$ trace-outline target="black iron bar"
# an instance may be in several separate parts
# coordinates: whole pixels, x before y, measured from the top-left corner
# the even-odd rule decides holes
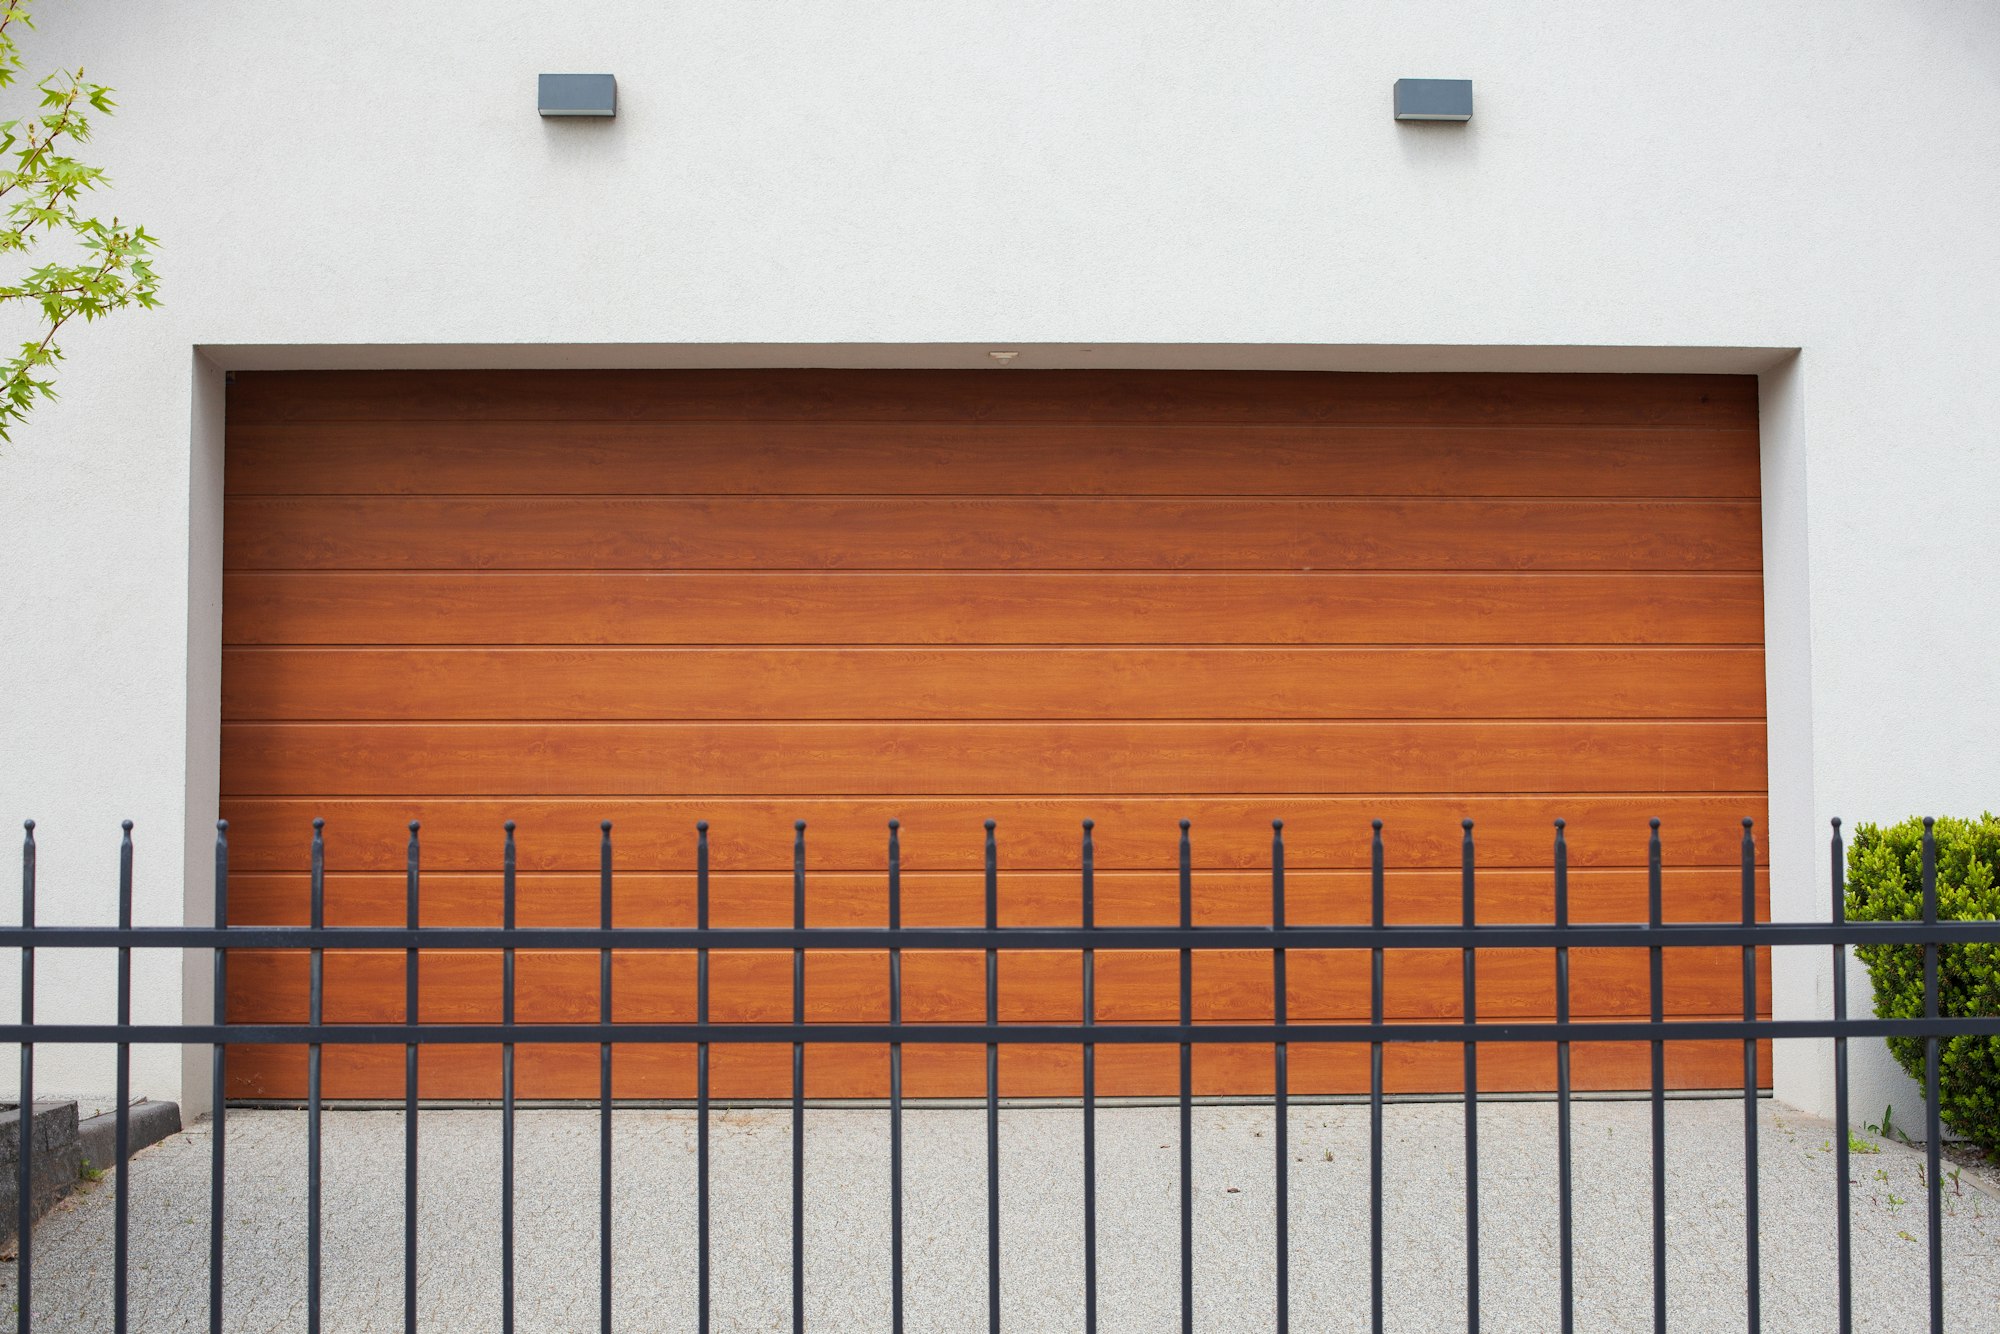
[[[1087,1039],[1083,1045],[1083,1096],[1085,1321],[1086,1334],[1096,1334],[1098,1318],[1098,1257],[1095,1077],[1095,1044]],[[1081,925],[1087,931],[1095,927],[1094,874],[1094,820],[1082,821],[1081,882]],[[1082,952],[1082,1024],[1087,1035],[1095,1023],[1094,951],[1086,945]]]
[[[1925,1038],[1926,1160],[1925,1183],[1927,1196],[1929,1305],[1930,1327],[1934,1334],[1942,1334],[1944,1323],[1941,1181],[1940,1074],[1940,1041],[1934,1032]],[[1927,816],[1923,821],[1921,860],[1922,909],[1924,926],[1933,927],[1938,919],[1934,819]],[[1938,971],[1940,946],[1932,939],[1923,944],[1924,1016],[1927,1021],[1936,1021],[1940,1012]]]
[[[209,1319],[211,1334],[222,1334],[224,1314],[224,1210],[226,1199],[226,1044],[219,1036],[212,1046],[211,1077],[212,1120],[209,1261]],[[228,844],[226,820],[217,820],[213,923],[218,930],[227,931]],[[226,1025],[227,950],[219,942],[212,955],[213,1021],[219,1030]],[[24,1317],[27,1307],[25,1283],[21,1294]],[[28,1091],[24,1085],[23,1102],[29,1104]]]
[[[17,1321],[20,1334],[30,1331],[32,1315],[32,1237],[33,1211],[32,1152],[34,1105],[34,1044],[32,1036],[24,1036],[20,1045],[20,1097],[17,1133],[18,1180],[17,1185]],[[34,836],[35,820],[24,821],[22,923],[24,930],[36,929],[37,848]],[[21,1018],[24,1031],[35,1025],[35,952],[32,944],[24,944],[21,950]]]
[[[1370,1294],[1371,1328],[1375,1334],[1381,1334],[1384,1324],[1383,1245],[1383,1135],[1384,1055],[1383,1042],[1378,1037],[1370,1043]],[[1379,1031],[1384,1023],[1384,953],[1379,936],[1385,929],[1385,862],[1381,820],[1372,820],[1371,865],[1371,930],[1377,933],[1371,953],[1371,1027]]]
[[[1747,1037],[1743,1042],[1744,1072],[1745,1235],[1747,1327],[1753,1334],[1761,1328],[1761,1270],[1759,1240],[1758,1074],[1757,1041]],[[1741,847],[1741,917],[1746,926],[1756,923],[1756,892],[1755,845],[1752,820],[1746,817],[1742,822],[1744,832]],[[1742,999],[1745,1022],[1754,1022],[1757,1017],[1756,951],[1748,944],[1742,948]]]
[[[120,945],[177,950],[218,948],[303,951],[317,944],[329,950],[497,950],[509,941],[521,950],[592,951],[605,947],[646,950],[885,950],[893,942],[884,926],[816,927],[805,933],[786,927],[717,928],[705,934],[688,927],[623,926],[608,934],[597,927],[523,927],[505,934],[497,927],[429,926],[420,932],[402,927],[330,926],[318,934],[303,926],[133,927],[52,925],[33,929],[0,925],[0,948],[114,949]],[[1379,931],[1363,925],[1294,925],[1287,929],[1287,949],[1366,950],[1379,946],[1407,950],[1642,948],[1656,943],[1667,949],[1856,945],[1983,944],[1993,940],[1990,921],[1942,920],[1931,928],[1917,921],[1850,922],[1838,931],[1828,922],[1736,923],[1575,923],[1562,933],[1547,924],[1401,925]],[[1075,926],[1013,926],[990,932],[979,926],[905,927],[898,935],[902,948],[951,951],[993,948],[1072,951],[1082,948],[1139,951],[1215,950],[1266,951],[1271,947],[1269,923],[1199,927],[1187,933],[1172,925],[1097,927],[1087,934]]]
[[[989,1332],[996,1334],[1001,1326],[999,1123],[998,950],[990,945],[986,951],[986,1091],[988,1291]],[[996,821],[989,819],[984,822],[986,837],[984,853],[984,920],[988,932],[998,931],[998,913]]]
[[[1563,1028],[1550,1021],[1412,1022],[1277,1026],[1267,1022],[1097,1024],[1087,1030],[1077,1023],[1010,1023],[1001,1030],[1008,1044],[1076,1046],[1084,1042],[1166,1046],[1184,1041],[1241,1045],[1385,1043],[1636,1043],[1652,1041],[1741,1043],[1748,1036],[1771,1042],[1846,1037],[2000,1037],[2000,1015],[1921,1019],[1852,1019],[1837,1029],[1832,1020],[1694,1019],[1653,1024],[1639,1019],[1577,1022]],[[437,1045],[494,1045],[495,1024],[327,1024],[319,1031],[299,1022],[230,1024],[0,1024],[0,1044],[114,1045],[121,1041],[164,1044],[303,1045],[317,1038],[329,1045],[386,1045],[418,1040]],[[709,1043],[771,1045],[799,1042],[884,1045],[893,1033],[886,1023],[650,1023],[619,1023],[615,1029],[591,1022],[515,1024],[507,1031],[515,1043],[531,1045],[593,1045],[606,1040],[647,1044]],[[984,1022],[907,1025],[894,1035],[903,1043],[979,1046],[999,1040]]]
[[[418,1242],[419,1044],[413,1032],[405,1044],[404,1153],[404,1255],[403,1273],[404,1325],[406,1334],[415,1334],[417,1327]],[[405,989],[405,1022],[413,1029],[419,1022],[419,957],[414,934],[420,929],[420,822],[414,819],[408,822],[409,839],[406,851],[406,924],[413,937],[404,955]]]
[[[1664,1063],[1664,1046],[1656,1027],[1650,1048],[1650,1111],[1652,1154],[1652,1242],[1654,1323],[1656,1334],[1664,1334],[1667,1324],[1666,1217]],[[1648,926],[1659,929],[1663,916],[1662,861],[1659,818],[1650,820],[1648,863]],[[1663,1022],[1663,950],[1656,942],[1649,951],[1650,1018],[1655,1027]]]
[[[611,1334],[613,1319],[612,1268],[613,1245],[612,1202],[613,1178],[613,1055],[610,1041],[600,1043],[600,1113],[599,1248],[600,1334]],[[608,933],[613,927],[613,875],[612,822],[604,819],[600,826],[600,915],[602,928]],[[613,1024],[612,953],[608,946],[600,950],[600,1019],[605,1026]]]
[[[792,1321],[795,1334],[803,1334],[805,1327],[805,1233],[804,1210],[805,1134],[804,1041],[794,1040],[792,1048],[791,1279]],[[793,856],[793,926],[801,933],[806,928],[805,820],[796,820]],[[805,1023],[805,952],[802,940],[793,953],[793,1012],[795,1029],[803,1030]]]
[[[1835,1093],[1837,1291],[1839,1334],[1852,1334],[1852,1295],[1850,1121],[1847,1038],[1838,1034],[1833,1038]],[[1837,927],[1846,924],[1842,819],[1833,817],[1830,847],[1831,877],[1831,920]],[[1847,1022],[1847,960],[1845,947],[1837,941],[1832,947],[1833,974],[1832,979],[1833,1013],[1836,1025]]]
[[[1192,1072],[1192,1042],[1183,1039],[1179,1049],[1179,1165],[1180,1260],[1181,1323],[1183,1334],[1192,1334],[1193,1315]],[[1190,820],[1179,821],[1178,876],[1179,925],[1184,932],[1192,929],[1192,905]],[[1184,946],[1179,952],[1179,1023],[1185,1028],[1192,1024],[1192,950]]]
[[[1004,1025],[1005,1042],[1026,1045],[1076,1045],[1083,1042],[1168,1046],[1183,1041],[1267,1045],[1275,1042],[1329,1044],[1552,1043],[1562,1040],[1591,1043],[1696,1042],[1786,1041],[1830,1038],[1839,1032],[1851,1038],[2000,1037],[2000,1015],[1942,1017],[1933,1024],[1920,1019],[1852,1019],[1838,1030],[1830,1019],[1743,1021],[1737,1018],[1672,1020],[1655,1025],[1643,1019],[1578,1021],[1563,1029],[1551,1021],[1396,1021],[1383,1024],[1291,1025],[1281,1032],[1270,1022],[1207,1022],[1185,1026],[1173,1022],[1098,1024],[1086,1034],[1080,1024],[1027,1022]],[[515,1043],[531,1045],[593,1045],[607,1037],[618,1042],[677,1044],[711,1043],[780,1045],[791,1042],[886,1045],[892,1032],[886,1023],[790,1022],[694,1023],[619,1023],[614,1031],[591,1021],[517,1024],[510,1030]],[[136,1024],[123,1029],[114,1024],[0,1023],[0,1045],[29,1039],[41,1044],[112,1045],[119,1041],[168,1044],[304,1045],[316,1032],[302,1023]],[[497,1026],[490,1024],[327,1024],[317,1035],[328,1045],[377,1045],[399,1043],[415,1038],[437,1045],[493,1045]],[[906,1025],[897,1036],[905,1043],[983,1046],[991,1030],[982,1022]]]
[[[130,1043],[119,1043],[116,1055],[116,1092],[114,1160],[114,1264],[113,1309],[115,1334],[126,1334],[129,1317],[129,1182],[126,1166],[130,1153]],[[122,821],[118,912],[120,928],[131,928],[133,915],[133,848],[131,836],[133,821]],[[122,1026],[131,1022],[132,979],[130,946],[121,946],[118,952],[118,977],[117,1020]]]
[[[902,1067],[902,1043],[892,1040],[890,1047],[890,1133],[891,1236],[891,1323],[894,1334],[902,1334],[905,1316]],[[892,931],[902,926],[901,891],[900,820],[891,819],[889,824],[887,921]],[[892,947],[889,952],[889,1015],[892,1032],[902,1027],[901,949]]]
[[[514,1270],[515,1044],[510,1040],[502,1044],[501,1215],[501,1327],[504,1334],[512,1334],[514,1327]],[[510,820],[504,823],[506,839],[503,855],[503,930],[511,932],[516,923],[516,870],[515,823]],[[503,982],[502,1015],[503,1033],[511,1035],[515,1021],[515,950],[511,942],[503,946]]]
[[[1557,1091],[1560,1334],[1574,1334],[1574,1236],[1571,1086],[1571,1044],[1566,1040],[1556,1043]],[[1555,820],[1554,867],[1554,924],[1559,928],[1569,925],[1568,860],[1564,819]],[[1564,1025],[1570,1022],[1569,949],[1559,945],[1555,951],[1557,1024]]]
[[[711,1319],[710,1127],[710,1046],[706,1038],[709,1021],[709,953],[705,942],[710,923],[710,883],[708,821],[697,821],[696,922],[698,940],[704,942],[697,950],[697,1031],[704,1036],[697,1044],[697,1194],[698,1328],[701,1334],[709,1334]]]
[[[1275,1315],[1278,1334],[1289,1332],[1289,1161],[1288,1049],[1283,1040],[1274,1044],[1274,1137]],[[1272,916],[1275,941],[1282,941],[1286,925],[1283,830],[1283,820],[1272,820]],[[1286,951],[1280,943],[1273,948],[1273,996],[1274,1024],[1283,1029],[1287,1021]]]
[[[1463,1046],[1464,1075],[1467,1320],[1469,1330],[1476,1334],[1480,1331],[1480,1265],[1477,1042],[1469,1039]],[[1461,877],[1462,923],[1469,931],[1476,926],[1474,822],[1468,818],[1462,820],[1463,835]],[[1477,1024],[1476,973],[1476,950],[1468,946],[1462,951],[1463,1017],[1468,1026]]]
[[[322,1286],[322,1045],[317,1041],[308,1045],[307,1183],[308,1202],[307,1277],[306,1321],[309,1334],[318,1334],[321,1324]],[[310,920],[315,930],[323,928],[325,887],[324,819],[314,818],[310,862]],[[324,950],[315,946],[309,953],[309,1022],[315,1029],[323,1024]]]

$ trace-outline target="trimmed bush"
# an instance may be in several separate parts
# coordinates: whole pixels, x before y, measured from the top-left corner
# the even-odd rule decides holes
[[[1858,827],[1848,852],[1847,913],[1857,921],[1906,921],[1922,919],[1921,820],[1913,817],[1886,829],[1869,823]],[[2000,918],[2000,819],[1988,812],[1976,820],[1946,817],[1934,822],[1939,920],[1987,920]],[[1964,1036],[1940,1043],[1939,1112],[1943,1124],[1992,1153],[2000,1153],[2000,1037]],[[1939,1012],[1943,1017],[2000,1015],[2000,944],[1943,946],[1938,966]],[[1877,1015],[1884,1018],[1921,1018],[1924,1012],[1923,951],[1918,945],[1875,945],[1855,949],[1870,971]],[[1925,1077],[1923,1039],[1891,1036],[1887,1045],[1902,1067],[1921,1083]]]

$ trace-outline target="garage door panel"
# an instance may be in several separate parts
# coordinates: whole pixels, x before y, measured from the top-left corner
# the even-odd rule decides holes
[[[243,724],[225,726],[224,752],[239,795],[280,795],[318,790],[348,795],[497,793],[526,786],[547,793],[630,795],[670,787],[720,795],[995,791],[1181,792],[1191,784],[1212,792],[1472,792],[1509,790],[1526,781],[1561,791],[1589,792],[1639,785],[1664,792],[1753,789],[1763,769],[1761,727],[1737,723],[1291,724],[913,724],[719,725]]]
[[[531,1045],[517,1047],[517,1095],[524,1098],[592,1098],[598,1091],[598,1050],[595,1044]],[[614,1044],[614,1093],[619,1097],[692,1099],[695,1095],[695,1056],[691,1046]],[[805,1066],[807,1095],[817,1098],[884,1098],[888,1092],[888,1057],[880,1045],[810,1046]],[[904,1053],[904,1090],[909,1098],[978,1098],[984,1093],[985,1055],[982,1047],[907,1044]],[[791,1049],[785,1045],[714,1047],[710,1089],[716,1099],[772,1098],[789,1092]],[[493,1100],[500,1096],[500,1056],[494,1047],[426,1048],[421,1059],[420,1088],[424,1098]],[[325,1091],[330,1098],[400,1099],[405,1088],[402,1048],[331,1046],[325,1052]],[[1080,1048],[1008,1047],[1001,1051],[1001,1084],[1006,1096],[1077,1097],[1082,1088]],[[1175,1048],[1103,1043],[1097,1049],[1098,1090],[1165,1097],[1179,1092]],[[1298,1095],[1366,1090],[1370,1077],[1366,1045],[1294,1043],[1288,1053],[1289,1088]],[[1193,1052],[1196,1094],[1269,1094],[1274,1060],[1270,1048],[1217,1044]],[[1456,1090],[1462,1074],[1461,1048],[1454,1044],[1390,1044],[1384,1050],[1384,1086],[1390,1094]],[[229,1072],[239,1097],[294,1099],[305,1082],[303,1049],[247,1046],[231,1050]],[[1578,1091],[1630,1089],[1648,1083],[1650,1055],[1646,1043],[1574,1043],[1571,1086]],[[1555,1054],[1551,1044],[1484,1044],[1479,1053],[1480,1089],[1496,1093],[1547,1089],[1555,1078]],[[1671,1089],[1725,1088],[1742,1078],[1742,1046],[1725,1042],[1675,1042],[1666,1045],[1666,1086]],[[1770,1049],[1759,1043],[1759,1078],[1768,1086]]]
[[[1188,644],[1423,644],[1760,645],[1762,635],[1761,578],[1755,574],[1235,573],[721,573],[236,571],[225,576],[224,636],[231,645],[525,645]]]
[[[395,649],[230,649],[223,658],[224,720],[639,720],[774,719],[1229,719],[1762,717],[1763,656],[1757,649],[1023,649]]]
[[[1481,868],[1549,868],[1555,818],[1565,818],[1572,868],[1644,866],[1648,818],[1660,817],[1670,867],[1737,865],[1742,817],[1766,826],[1765,797],[1759,791],[1716,795],[1556,793],[1419,797],[1386,795],[1006,797],[552,798],[535,796],[353,799],[321,794],[294,798],[225,797],[232,865],[238,871],[294,871],[305,864],[315,816],[327,819],[327,865],[334,870],[401,872],[412,819],[422,822],[422,866],[428,871],[495,873],[505,820],[517,820],[521,870],[596,870],[600,820],[611,819],[620,867],[694,870],[697,821],[709,821],[713,866],[735,870],[790,870],[794,819],[806,819],[810,870],[882,872],[889,819],[900,819],[905,870],[978,871],[983,864],[983,820],[995,818],[1003,878],[1016,870],[1073,870],[1079,864],[1080,822],[1092,818],[1099,870],[1158,869],[1172,864],[1179,818],[1192,819],[1195,868],[1268,868],[1272,818],[1284,819],[1288,864],[1292,869],[1368,867],[1372,819],[1382,819],[1390,875],[1410,868],[1457,868],[1465,818],[1473,818]]]
[[[910,1024],[980,1024],[986,1019],[985,958],[979,951],[912,950],[903,952],[903,1017]],[[1095,959],[1095,1016],[1104,1023],[1163,1024],[1178,1022],[1178,959],[1172,951],[1102,950]],[[519,950],[516,961],[515,1017],[533,1024],[595,1023],[599,1013],[599,958],[594,952]],[[499,1023],[505,993],[498,951],[431,951],[419,956],[420,1022],[462,1024]],[[1073,951],[1021,950],[998,960],[998,1013],[1000,1023],[1069,1023],[1082,1018],[1081,956]],[[710,1015],[719,1024],[788,1024],[794,1018],[790,951],[712,951]],[[624,951],[613,955],[614,1023],[691,1023],[696,1019],[696,963],[690,951]],[[805,1013],[807,1023],[887,1023],[889,1018],[888,963],[883,952],[807,951]],[[1370,962],[1365,951],[1289,950],[1287,1016],[1299,1021],[1366,1021],[1372,1006]],[[403,952],[334,950],[324,957],[324,1018],[331,1024],[401,1023],[405,1013]],[[1217,949],[1192,960],[1192,1005],[1196,1022],[1263,1022],[1273,1017],[1272,964],[1269,952]],[[230,1023],[302,1023],[307,1020],[308,960],[298,952],[244,950],[232,952]],[[1457,950],[1395,950],[1385,955],[1384,1016],[1393,1021],[1452,1022],[1463,1014],[1461,959]],[[1536,1020],[1555,1013],[1554,964],[1551,951],[1486,949],[1478,953],[1482,1019]],[[1665,962],[1662,994],[1665,1013],[1683,1017],[1740,1018],[1740,955],[1731,949],[1670,950]],[[1643,950],[1578,949],[1571,954],[1571,1006],[1577,1018],[1607,1018],[1647,1011],[1649,962]],[[1758,999],[1769,997],[1768,950],[1760,958]]]
[[[1757,380],[1750,376],[1667,375],[1397,374],[1248,371],[1044,371],[1012,368],[967,371],[721,370],[694,372],[622,371],[303,371],[239,375],[230,390],[231,422],[532,420],[537,421],[770,421],[1318,422],[1360,424],[1745,426],[1757,420]]]
[[[515,498],[285,497],[236,499],[226,504],[226,569],[716,569],[879,570],[1416,569],[1744,571],[1757,569],[1762,554],[1758,506],[1748,501],[1661,501],[949,499]]]
[[[234,794],[488,794],[528,789],[553,794],[633,795],[661,790],[721,794],[1053,793],[1292,792],[1495,792],[1528,786],[1579,792],[1641,789],[1667,792],[1752,790],[1764,775],[1763,727],[1755,722],[1238,723],[344,724],[235,723],[223,726],[223,754]]]
[[[1300,869],[1293,840],[1285,885],[1288,919],[1295,924],[1365,923],[1370,910],[1370,883],[1366,872]],[[623,927],[689,927],[695,920],[696,885],[693,873],[620,870],[614,874],[613,921]],[[1100,925],[1156,925],[1178,921],[1178,878],[1165,868],[1151,871],[1099,871],[1094,878],[1095,918]],[[1073,869],[1041,871],[1008,870],[998,878],[998,919],[1003,926],[1077,923],[1081,920],[1080,875]],[[594,873],[530,872],[517,878],[517,920],[521,926],[595,927],[599,921],[599,880]],[[984,879],[975,872],[905,872],[902,878],[903,921],[909,926],[965,926],[984,921]],[[335,872],[325,876],[325,920],[334,926],[401,926],[406,920],[406,880],[399,872]],[[794,885],[785,872],[731,872],[711,877],[711,920],[715,926],[790,926]],[[813,871],[808,875],[810,927],[881,926],[887,921],[887,892],[883,873]],[[304,925],[309,919],[310,880],[306,872],[239,872],[231,877],[229,915],[232,925]],[[1268,872],[1204,869],[1194,873],[1195,922],[1205,926],[1260,924],[1270,919],[1272,888]],[[432,871],[421,879],[421,911],[424,924],[496,926],[501,922],[501,892],[498,875]],[[1664,913],[1669,921],[1735,921],[1740,915],[1740,874],[1733,868],[1687,868],[1678,864],[1663,878]],[[1385,878],[1386,919],[1392,924],[1458,923],[1462,909],[1458,871],[1398,869]],[[1553,920],[1549,870],[1497,870],[1483,865],[1477,875],[1477,916],[1484,923],[1545,923]],[[1646,873],[1638,867],[1570,872],[1572,921],[1643,921],[1647,910]],[[1760,868],[1755,879],[1760,912],[1768,902],[1768,873]]]
[[[1758,493],[1754,429],[1734,427],[1539,427],[1033,424],[1021,423],[686,422],[674,423],[468,421],[232,423],[228,438],[231,491],[238,495],[1023,495],[1505,496],[1754,498]]]
[[[982,820],[999,820],[1001,921],[1023,925],[1076,920],[1080,821],[1095,819],[1100,922],[1173,920],[1176,820],[1192,819],[1197,922],[1268,921],[1271,819],[1285,820],[1291,920],[1357,921],[1367,912],[1369,820],[1384,819],[1391,921],[1456,920],[1463,817],[1477,821],[1481,920],[1548,921],[1552,820],[1568,820],[1575,920],[1636,918],[1644,911],[1646,818],[1665,819],[1668,917],[1731,920],[1740,912],[1738,818],[1764,819],[1765,764],[1756,387],[1749,377],[750,372],[244,374],[232,387],[228,426],[223,773],[238,921],[303,919],[309,820],[328,819],[329,911],[336,921],[401,921],[408,821],[421,821],[425,922],[496,921],[501,820],[518,820],[522,922],[595,921],[598,820],[616,822],[616,921],[682,923],[693,917],[694,822],[710,821],[715,922],[789,922],[794,819],[808,820],[807,920],[826,925],[883,920],[885,822],[903,820],[905,920],[945,924],[983,917]],[[813,951],[806,962],[806,1012],[827,1021],[887,1014],[880,952]],[[534,949],[518,956],[521,1014],[572,1022],[596,1013],[597,955]],[[984,955],[909,951],[905,1000],[912,1018],[983,1018]],[[717,953],[717,1017],[778,1022],[792,1013],[790,952]],[[1171,1018],[1178,1008],[1176,955],[1103,951],[1097,993],[1105,1017]],[[1002,964],[1003,1018],[1067,1017],[1081,1001],[1077,955],[1031,950]],[[619,1018],[687,1016],[694,987],[687,951],[616,953]],[[426,955],[426,1016],[498,1016],[499,960],[491,951]],[[1294,951],[1290,1011],[1338,1021],[1367,1011],[1361,956]],[[1269,953],[1203,955],[1194,985],[1197,1014],[1221,1019],[1269,1014]],[[1481,951],[1483,1014],[1546,1019],[1554,964],[1545,951]],[[329,1004],[343,1014],[400,1015],[402,955],[343,950],[328,957]],[[1575,952],[1578,1013],[1642,1013],[1648,997],[1642,952]],[[1412,1019],[1456,1014],[1460,960],[1450,951],[1393,958],[1389,1013]],[[242,951],[231,980],[234,1013],[303,1012],[304,957]],[[1670,1012],[1735,1014],[1738,957],[1710,950],[1668,960]],[[596,1052],[588,1042],[521,1048],[522,1096],[593,1096]],[[816,1096],[882,1096],[883,1048],[812,1045],[805,1087]],[[905,1086],[914,1096],[979,1094],[984,1050],[910,1046]],[[789,1046],[717,1047],[718,1096],[788,1093]],[[620,1048],[620,1094],[687,1097],[693,1068],[687,1048]],[[426,1052],[426,1095],[489,1098],[499,1089],[492,1049]],[[1100,1093],[1173,1093],[1173,1049],[1104,1048]],[[1074,1094],[1081,1072],[1075,1047],[1003,1054],[1006,1092]],[[338,1097],[400,1093],[399,1052],[330,1052],[327,1089]],[[1251,1046],[1198,1052],[1198,1092],[1268,1089],[1270,1050]],[[1349,1092],[1366,1076],[1365,1051],[1294,1045],[1294,1089]],[[231,1068],[238,1092],[295,1097],[304,1077],[295,1052],[242,1052]],[[1455,1088],[1458,1049],[1390,1047],[1392,1089]],[[1496,1046],[1481,1057],[1488,1088],[1547,1086],[1550,1053]],[[1644,1045],[1578,1053],[1577,1086],[1645,1082]],[[1725,1044],[1671,1055],[1670,1084],[1733,1083],[1741,1052]]]

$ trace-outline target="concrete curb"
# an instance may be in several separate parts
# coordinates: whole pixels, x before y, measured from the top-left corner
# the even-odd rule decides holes
[[[134,1103],[129,1109],[128,1151],[134,1153],[157,1143],[182,1129],[182,1121],[177,1102],[147,1102]],[[78,1145],[84,1165],[93,1170],[111,1170],[121,1165],[116,1162],[116,1112],[102,1114],[82,1121],[77,1130]]]
[[[33,1103],[26,1151],[31,1157],[34,1195],[30,1217],[38,1219],[77,1184],[80,1178],[76,1103],[68,1101],[50,1101]],[[21,1109],[17,1106],[0,1113],[0,1246],[11,1252],[16,1244],[19,1201],[19,1173],[23,1150]]]

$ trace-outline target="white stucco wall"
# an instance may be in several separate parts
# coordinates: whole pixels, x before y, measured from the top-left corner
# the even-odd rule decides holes
[[[0,814],[41,820],[44,918],[108,921],[119,817],[138,821],[141,920],[203,920],[215,789],[221,368],[337,364],[986,364],[985,347],[1023,347],[1019,364],[1764,370],[1775,909],[1783,917],[1825,913],[1824,822],[1979,809],[2000,800],[2000,643],[1990,527],[2000,493],[1999,417],[2000,11],[1986,1],[1647,0],[1612,6],[1539,0],[1412,7],[1387,0],[1107,0],[1089,5],[958,0],[529,4],[522,0],[188,0],[172,5],[50,1],[28,46],[30,70],[83,62],[123,103],[91,151],[116,174],[115,208],[160,234],[165,308],[70,333],[62,396],[0,453]],[[621,81],[617,121],[543,123],[533,111],[535,73],[611,69]],[[1468,126],[1396,125],[1389,90],[1398,76],[1474,77],[1478,117]],[[110,963],[43,958],[42,1011],[109,1015]],[[1857,1056],[1856,1112],[1916,1106],[1878,1054]],[[1778,960],[1780,1013],[1816,1013],[1827,981],[1819,961]],[[143,1012],[168,1019],[182,998],[180,959],[153,959],[138,973]],[[102,1054],[45,1052],[44,1088],[108,1088]],[[1813,1106],[1830,1100],[1813,1052],[1780,1055],[1780,1093]],[[142,1051],[138,1087],[161,1097],[181,1093],[178,1057]],[[205,963],[190,962],[188,999],[204,1008]]]

